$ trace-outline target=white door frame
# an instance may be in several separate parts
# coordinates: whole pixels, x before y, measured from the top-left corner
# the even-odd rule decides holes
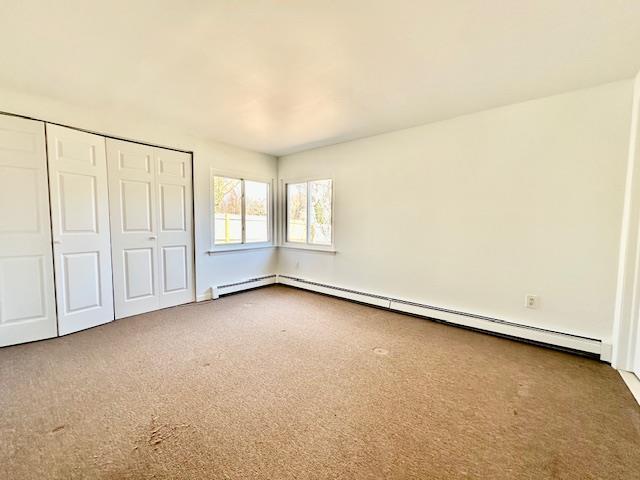
[[[613,336],[612,366],[620,370],[633,371],[640,376],[640,366],[636,362],[636,358],[640,358],[640,73],[635,78],[631,125],[625,192],[624,209],[621,235]]]

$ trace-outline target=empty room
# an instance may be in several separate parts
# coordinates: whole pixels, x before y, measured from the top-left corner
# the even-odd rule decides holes
[[[318,479],[640,479],[640,1],[636,0],[241,0],[0,0],[0,480],[78,479]]]

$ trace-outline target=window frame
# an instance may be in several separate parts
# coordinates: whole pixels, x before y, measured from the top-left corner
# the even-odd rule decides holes
[[[335,206],[336,202],[335,185],[335,179],[331,176],[315,176],[311,177],[281,179],[281,195],[282,201],[281,220],[281,236],[282,240],[280,246],[286,248],[309,250],[321,251],[325,252],[336,253],[335,244]],[[310,208],[311,197],[309,183],[328,180],[331,181],[331,244],[315,244],[309,242],[310,221],[309,206]],[[298,184],[301,183],[307,183],[307,210],[306,233],[306,242],[290,242],[288,238],[288,193],[287,188],[289,184]]]
[[[274,247],[274,227],[275,215],[273,187],[274,182],[273,178],[263,177],[256,175],[250,175],[240,172],[233,172],[222,170],[211,169],[209,184],[210,198],[210,212],[209,217],[211,226],[210,231],[211,238],[209,254],[224,252],[258,249]],[[225,177],[241,181],[241,211],[242,239],[240,243],[216,244],[215,213],[215,204],[214,177]],[[245,182],[247,181],[267,184],[267,241],[246,243],[246,216],[245,193]]]

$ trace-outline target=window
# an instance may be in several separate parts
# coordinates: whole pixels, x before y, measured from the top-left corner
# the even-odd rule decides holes
[[[269,183],[221,176],[214,176],[213,180],[214,212],[214,223],[215,245],[224,245],[262,243],[270,241],[270,206]]]
[[[286,184],[286,242],[316,245],[331,246],[333,242],[332,233],[332,180],[328,179]]]

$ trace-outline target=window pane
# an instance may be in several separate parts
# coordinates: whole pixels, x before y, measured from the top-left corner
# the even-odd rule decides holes
[[[321,180],[309,182],[310,198],[309,227],[309,243],[324,245],[332,245],[332,233],[331,229],[332,217],[332,180]]]
[[[241,205],[242,195],[241,180],[232,178],[215,176],[214,180],[215,224],[214,228],[215,234],[215,244],[230,244],[242,242],[242,221],[241,217],[242,211]]]
[[[263,182],[245,181],[245,212],[246,218],[245,223],[245,237],[246,243],[259,242],[268,242],[268,213],[269,209],[268,200],[268,184]]]
[[[299,183],[297,184],[287,184],[287,241],[292,242],[306,242],[307,233],[306,229],[307,213],[307,183]]]

